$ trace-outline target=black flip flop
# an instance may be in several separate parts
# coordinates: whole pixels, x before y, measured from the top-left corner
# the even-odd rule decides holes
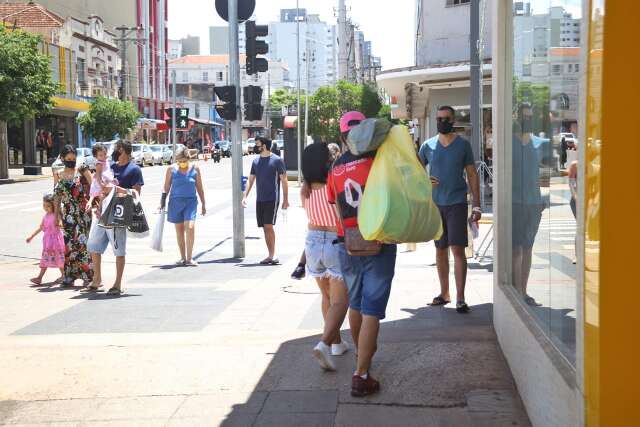
[[[119,288],[112,287],[107,291],[107,295],[112,296],[118,296],[122,295],[123,292],[122,289],[117,289]]]
[[[438,296],[433,299],[432,303],[431,303],[427,305],[434,306],[442,306],[450,303],[450,301],[446,300],[441,296]]]
[[[460,301],[456,303],[456,310],[457,312],[462,314],[469,313],[470,311],[470,309],[468,305],[464,301]]]
[[[543,305],[539,303],[532,297],[527,295],[524,299],[524,302],[528,305],[534,307],[539,307]]]

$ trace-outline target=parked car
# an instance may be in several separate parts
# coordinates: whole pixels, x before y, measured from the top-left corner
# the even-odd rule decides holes
[[[76,149],[76,163],[78,167],[83,166],[87,166],[91,171],[95,171],[96,159],[92,155],[92,151],[90,148],[82,147]],[[52,165],[52,169],[57,170],[64,168],[64,162],[59,155]]]
[[[275,139],[277,140],[273,140],[273,143],[277,145],[277,146],[280,150],[284,150],[284,140],[280,139]]]
[[[216,144],[218,144],[220,148],[222,156],[225,157],[231,157],[231,141],[222,140],[220,141],[216,141]]]
[[[132,144],[132,160],[138,165],[142,167],[146,165],[154,165],[153,155],[150,148],[148,144]]]
[[[254,154],[255,152],[255,144],[256,142],[255,138],[249,138],[247,141],[247,150],[248,154]]]
[[[169,164],[173,163],[172,162],[173,155],[172,146],[168,145],[161,145],[162,149],[162,153],[163,163]]]
[[[151,151],[152,155],[153,163],[155,165],[162,165],[164,164],[164,160],[163,153],[164,149],[162,145],[150,145],[149,147]]]

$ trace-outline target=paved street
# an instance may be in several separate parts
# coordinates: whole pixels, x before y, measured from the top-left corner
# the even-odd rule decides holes
[[[452,307],[432,308],[425,305],[438,291],[432,244],[418,245],[418,252],[406,253],[402,246],[387,317],[382,325],[380,347],[372,369],[383,385],[381,394],[361,401],[350,397],[350,382],[355,363],[352,351],[338,360],[338,373],[322,373],[310,353],[322,326],[319,291],[311,280],[292,281],[289,276],[304,245],[305,218],[295,186],[291,190],[292,206],[285,222],[278,224],[278,253],[283,266],[263,267],[255,264],[265,256],[263,236],[255,225],[253,203],[246,211],[247,257],[243,260],[232,259],[230,161],[226,158],[221,165],[202,162],[209,214],[198,220],[196,244],[198,268],[175,268],[170,265],[178,256],[172,228],[165,228],[164,253],[150,251],[148,239],[130,240],[125,284],[126,294],[118,300],[79,289],[61,290],[56,286],[31,287],[27,280],[36,273],[40,246],[23,244],[25,235],[41,220],[40,195],[51,186],[50,180],[0,186],[0,261],[3,270],[0,299],[0,425],[117,426],[361,426],[525,426],[530,425],[492,328],[492,266],[473,263],[470,270],[468,300],[474,309],[469,316],[459,316]],[[158,203],[164,167],[145,168],[144,204],[150,214]],[[104,280],[113,280],[113,257],[108,255]],[[346,322],[342,337],[350,340]],[[251,159],[245,158],[245,172]]]

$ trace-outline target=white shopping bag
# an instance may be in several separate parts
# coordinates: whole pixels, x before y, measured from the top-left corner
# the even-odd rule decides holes
[[[166,217],[166,212],[163,210],[161,210],[158,215],[158,218],[152,233],[150,246],[153,250],[161,252],[163,251],[163,233],[164,225]]]

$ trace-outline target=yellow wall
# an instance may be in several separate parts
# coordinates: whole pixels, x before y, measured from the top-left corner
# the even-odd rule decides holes
[[[640,426],[636,412],[640,404],[640,370],[637,364],[640,360],[640,322],[636,313],[636,306],[640,299],[640,263],[638,257],[640,246],[640,164],[637,153],[640,148],[640,132],[636,123],[640,114],[640,57],[637,46],[637,24],[640,20],[640,1],[590,0],[590,16],[587,113],[587,122],[585,242],[585,339],[584,358],[585,362],[586,424],[590,426]]]

